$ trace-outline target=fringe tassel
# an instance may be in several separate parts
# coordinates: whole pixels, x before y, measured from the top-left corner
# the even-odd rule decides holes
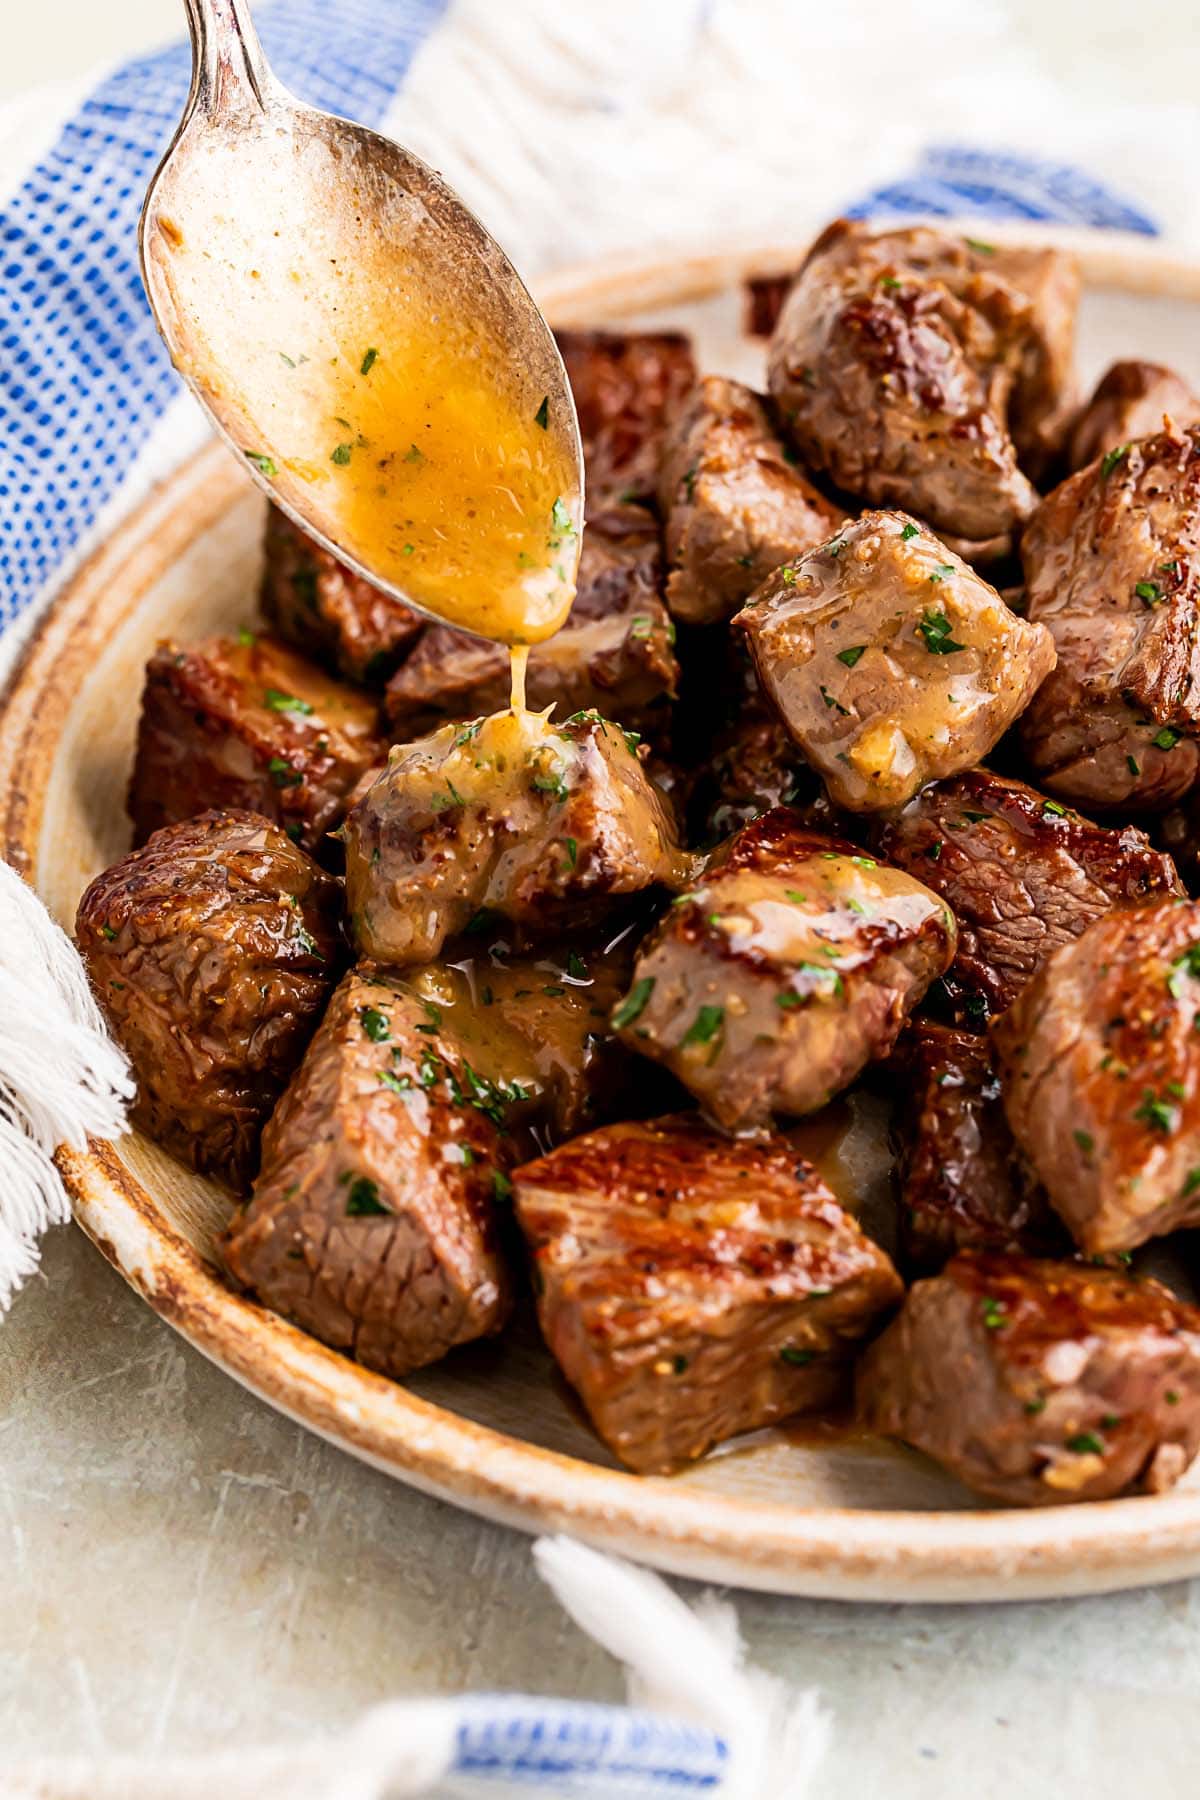
[[[90,1137],[114,1139],[126,1131],[126,1109],[135,1089],[124,1055],[109,1038],[77,951],[29,887],[6,864],[0,864],[0,1158],[0,1318],[22,1284],[39,1266],[41,1234],[70,1217],[69,1202],[52,1156],[60,1143],[82,1151]]]

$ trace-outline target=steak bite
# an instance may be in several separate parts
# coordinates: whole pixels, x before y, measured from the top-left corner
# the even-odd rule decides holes
[[[1145,834],[1131,825],[1116,830],[1098,826],[1020,783],[977,769],[924,789],[898,816],[885,822],[876,840],[881,857],[919,877],[950,904],[959,925],[958,953],[945,982],[964,1020],[979,1027],[991,1013],[1005,1010],[1053,950],[1076,937],[1113,906],[1184,892],[1170,857],[1153,848]]]
[[[674,889],[685,885],[695,862],[680,849],[669,804],[644,772],[634,735],[590,712],[555,727],[544,716],[507,712],[440,730],[393,750],[386,770],[353,808],[343,826],[351,931],[363,956],[398,965],[436,957],[446,939],[491,915],[538,930],[582,927],[611,908],[614,901],[661,883]]]
[[[807,464],[873,506],[902,506],[977,559],[1003,556],[1037,503],[1036,492],[1020,469],[1010,426],[1037,450],[1062,402],[1061,385],[1069,371],[1072,312],[1061,313],[1071,280],[1027,256],[1017,260],[926,227],[873,234],[864,225],[839,219],[818,238],[785,302],[769,348],[769,384],[788,432]]]
[[[579,938],[545,945],[525,955],[514,954],[502,939],[449,963],[437,961],[412,970],[408,980],[394,979],[392,985],[424,1007],[429,1024],[454,1046],[467,1074],[468,1089],[475,1073],[506,1099],[508,1124],[527,1124],[552,1143],[601,1121],[626,1092],[631,1058],[611,1033],[610,1011],[627,986],[634,953],[630,934],[613,947]]]
[[[1029,701],[1055,661],[1051,634],[1011,613],[995,590],[934,537],[900,513],[865,513],[826,544],[783,566],[759,588],[733,622],[748,635],[760,681],[795,741],[823,778],[835,804],[853,811],[882,811],[904,804],[927,782],[957,773],[983,758]]]
[[[1183,379],[1165,366],[1136,359],[1115,362],[1106,372],[1072,426],[1067,458],[1071,471],[1081,470],[1109,451],[1160,431],[1168,415],[1178,426],[1190,425],[1200,418],[1200,400]]]
[[[906,1018],[954,956],[955,924],[947,907],[915,879],[858,853],[851,844],[807,831],[796,813],[781,807],[750,824],[714,853],[694,890],[674,902],[639,951],[629,993],[613,1015],[625,1043],[669,1067],[720,1126],[731,1131],[762,1129],[774,1114],[801,1114],[817,1109],[853,1080],[870,1060],[888,1054]]]
[[[265,560],[260,601],[264,616],[281,636],[354,682],[380,686],[421,635],[426,625],[421,615],[350,570],[273,504],[268,509],[264,544]]]
[[[259,1130],[303,1053],[332,987],[339,950],[339,885],[270,822],[247,811],[215,810],[165,828],[95,878],[79,901],[75,937],[109,1025],[130,1059],[138,1086],[132,1117],[149,1135],[183,1161],[245,1192],[257,1164]]]
[[[993,1030],[1007,1115],[1015,1135],[1077,1243],[1088,1254],[1126,1250],[1200,1218],[1200,903],[1165,901],[1107,914],[1052,955]]]
[[[899,1315],[865,1355],[858,1372],[859,1415],[869,1428],[901,1439],[927,1453],[984,1497],[1010,1505],[1040,1505],[1104,1499],[1139,1490],[1163,1491],[1179,1480],[1200,1447],[1200,1311],[1180,1302],[1158,1282],[1099,1267],[963,1251],[938,1275],[913,1286]]]
[[[237,637],[214,637],[183,651],[170,642],[160,644],[147,665],[135,763],[127,802],[137,842],[144,842],[152,832],[210,807],[245,808],[274,821],[306,849],[314,850],[339,821],[351,789],[382,754],[375,701],[320,670],[274,638],[243,632]]]
[[[619,536],[587,528],[584,533],[576,597],[566,623],[552,638],[531,648],[527,673],[527,703],[536,710],[556,704],[563,715],[593,707],[646,731],[659,724],[677,687],[679,671],[674,651],[675,630],[663,600],[663,566],[657,523],[643,510],[628,507]],[[508,648],[444,625],[432,625],[388,685],[385,704],[392,729],[406,737],[421,734],[446,718],[460,719],[501,710],[508,702],[511,674]]]
[[[1200,717],[1200,430],[1171,430],[1119,447],[1054,489],[1031,520],[1022,542],[1029,619],[1053,632],[1058,665],[1021,722],[1022,747],[1044,785],[1055,794],[1092,808],[1166,808],[1193,784],[1200,762],[1195,739]]]
[[[511,1283],[499,1249],[494,1196],[505,1191],[515,1141],[504,1131],[505,1097],[470,1076],[452,1044],[432,1025],[426,1007],[385,979],[356,970],[345,977],[292,1083],[264,1133],[262,1167],[251,1201],[230,1224],[221,1249],[231,1274],[273,1310],[372,1369],[397,1378],[437,1360],[455,1346],[499,1331],[511,1310]]]
[[[555,333],[575,401],[584,453],[589,519],[616,504],[653,504],[665,424],[697,377],[690,338],[678,333],[626,333],[595,330],[560,330]]]
[[[816,490],[783,451],[760,397],[740,383],[720,376],[702,377],[672,422],[664,444],[658,488],[668,562],[667,601],[675,618],[691,624],[710,624],[729,617],[754,589],[784,561],[831,537],[845,516]]]
[[[900,1144],[900,1229],[905,1268],[924,1273],[936,1271],[959,1249],[1021,1250],[1036,1255],[1067,1253],[1070,1241],[1017,1148],[1004,1113],[1000,1083],[986,1038],[926,1020],[917,1020],[905,1045],[905,1101],[897,1119]]]
[[[730,1142],[688,1115],[612,1126],[575,1139],[515,1172],[516,1215],[533,1254],[540,1323],[550,1348],[605,1443],[627,1466],[641,1473],[669,1473],[731,1436],[834,1401],[844,1391],[854,1350],[877,1318],[899,1301],[903,1289],[888,1259],[835,1200],[821,1178],[778,1137],[757,1143]]]

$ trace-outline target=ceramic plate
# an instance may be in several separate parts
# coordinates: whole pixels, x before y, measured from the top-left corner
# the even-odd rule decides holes
[[[639,1479],[619,1469],[588,1430],[530,1326],[519,1327],[502,1344],[465,1350],[401,1386],[362,1370],[224,1285],[210,1255],[230,1206],[223,1194],[136,1136],[61,1159],[80,1225],[156,1311],[227,1372],[273,1406],[396,1478],[520,1529],[567,1529],[592,1542],[681,1574],[782,1592],[878,1600],[975,1600],[1078,1594],[1177,1578],[1200,1571],[1200,1468],[1172,1495],[1022,1512],[985,1509],[923,1458],[877,1442],[784,1428],[741,1440],[673,1479]],[[161,635],[188,640],[253,619],[264,503],[232,456],[214,444],[157,490],[75,577],[43,624],[12,684],[0,724],[0,846],[69,929],[81,888],[129,845],[123,799],[132,756],[144,661]],[[795,266],[799,250],[779,248],[571,272],[542,285],[541,298],[553,323],[679,326],[696,335],[702,368],[760,379],[763,349],[740,334],[740,278]],[[1200,272],[1141,240],[1083,239],[1086,292],[1081,324],[1081,376],[1089,382],[1114,355],[1140,355],[1170,363],[1200,386]]]

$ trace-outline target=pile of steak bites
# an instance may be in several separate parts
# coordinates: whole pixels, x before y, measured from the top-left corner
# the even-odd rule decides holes
[[[1039,1505],[1169,1487],[1200,1446],[1200,1313],[1130,1262],[1138,1247],[1200,1221],[1200,903],[1188,897],[1200,831],[1200,400],[1167,368],[1119,363],[1082,407],[1073,390],[1077,270],[1061,253],[1004,249],[922,228],[878,233],[838,221],[791,281],[756,285],[753,327],[769,337],[767,394],[698,370],[681,335],[562,334],[585,443],[589,504],[577,602],[565,629],[530,658],[531,714],[508,711],[504,649],[423,620],[349,573],[276,512],[269,520],[261,629],[157,651],[149,663],[129,805],[138,845],[83,895],[76,930],[98,995],[137,1072],[140,1125],[242,1198],[220,1246],[230,1278],[328,1344],[395,1378],[504,1328],[529,1272],[545,1340],[609,1449],[632,1470],[666,1474],[741,1431],[829,1408],[920,1448],[991,1500]],[[888,1254],[796,1147],[796,1123],[863,1082],[896,1099],[897,1219]]]

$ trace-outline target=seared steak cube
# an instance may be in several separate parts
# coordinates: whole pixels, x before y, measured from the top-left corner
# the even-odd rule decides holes
[[[708,624],[730,617],[751,592],[783,562],[830,537],[844,518],[786,457],[759,396],[739,382],[712,375],[699,381],[667,431],[659,477],[659,502],[664,521],[668,564],[667,601],[676,619],[694,624]]]
[[[511,1304],[510,1281],[500,1252],[495,1214],[496,1193],[506,1193],[514,1140],[503,1131],[504,1096],[470,1077],[453,1044],[442,1037],[423,1004],[383,978],[355,970],[341,984],[300,1068],[264,1133],[262,1168],[249,1205],[232,1220],[222,1247],[232,1275],[273,1309],[329,1345],[394,1378],[437,1360],[454,1346],[494,1333],[503,1326]]]
[[[171,643],[161,644],[147,665],[137,748],[128,804],[138,843],[160,828],[214,806],[249,809],[273,820],[306,849],[315,849],[340,820],[349,792],[382,753],[376,704],[366,695],[339,682],[273,638],[246,632],[237,637],[215,637],[182,651]]]
[[[1060,485],[1035,512],[1022,542],[1029,618],[1053,632],[1058,665],[1021,722],[1022,745],[1041,782],[1056,795],[1092,808],[1168,807],[1194,783],[1200,760],[1195,739],[1200,723],[1200,461],[1200,430],[1171,430],[1115,449]]]
[[[781,567],[753,596],[734,622],[748,634],[760,680],[794,739],[824,779],[834,803],[856,811],[879,811],[902,805],[928,781],[949,776],[980,761],[1024,708],[1055,661],[1050,633],[1010,612],[996,591],[926,531],[900,513],[865,513],[826,544]]]
[[[935,1276],[912,1287],[901,1312],[861,1361],[858,1382],[860,1416],[871,1429],[902,1439],[934,1458],[978,1493],[1007,1505],[1040,1505],[1109,1498],[1140,1489],[1159,1491],[1176,1483],[1200,1448],[1200,1311],[1181,1303],[1156,1281],[1097,1267],[964,1251]]]
[[[244,1192],[256,1167],[260,1129],[314,1032],[335,976],[339,945],[339,885],[270,822],[249,812],[213,811],[165,828],[95,878],[79,901],[75,936],[113,1034],[129,1057],[138,1084],[133,1118],[148,1134],[182,1160]]]
[[[697,376],[690,340],[680,333],[626,333],[595,330],[561,330],[555,333],[575,400],[584,453],[590,517],[614,503],[651,503],[655,494],[665,423]]]
[[[607,535],[589,526],[584,532],[576,597],[566,623],[553,637],[531,649],[527,673],[527,702],[534,711],[556,704],[561,715],[594,707],[642,730],[656,724],[676,691],[678,667],[673,647],[676,633],[662,597],[664,575],[657,523],[642,509],[629,508],[620,536]],[[393,730],[406,737],[418,735],[448,717],[458,719],[498,711],[508,703],[511,676],[508,648],[446,626],[433,624],[387,686],[386,707]]]
[[[912,877],[878,863],[843,841],[813,834],[790,809],[779,808],[747,826],[714,854],[695,888],[671,906],[639,952],[629,993],[613,1015],[626,1043],[670,1068],[721,1127],[736,1131],[764,1127],[774,1114],[800,1114],[817,1109],[853,1080],[869,1060],[888,1053],[906,1018],[954,955],[955,925],[947,906]]]
[[[1088,1254],[1125,1250],[1200,1218],[1200,903],[1168,901],[1111,912],[1094,923],[1080,938],[1056,951],[993,1029],[1009,1124],[1078,1245]]]
[[[362,955],[386,963],[419,963],[437,955],[446,939],[491,914],[531,928],[577,927],[602,914],[615,900],[658,884],[684,886],[694,862],[679,849],[669,805],[645,773],[632,734],[590,712],[555,727],[540,715],[506,713],[440,730],[393,751],[386,770],[348,814],[343,831],[351,931]]]
[[[906,1046],[904,1102],[899,1112],[901,1240],[906,1268],[924,1272],[938,1270],[959,1248],[1022,1250],[1034,1255],[1068,1252],[1071,1242],[1017,1148],[1004,1113],[1000,1083],[987,1042],[982,1036],[923,1020],[916,1022]]]
[[[641,1473],[666,1473],[696,1459],[718,1442],[796,1412],[826,1405],[844,1390],[854,1349],[881,1313],[896,1304],[903,1290],[889,1261],[836,1202],[821,1178],[778,1137],[755,1143],[734,1142],[706,1129],[691,1115],[598,1129],[519,1169],[514,1177],[516,1214],[533,1253],[540,1322],[548,1344],[605,1443],[627,1466]]]
[[[818,238],[785,302],[770,346],[769,383],[787,430],[806,463],[873,506],[902,506],[979,558],[1005,554],[1038,498],[1019,466],[1009,426],[1009,405],[1019,397],[1034,429],[1046,411],[1037,372],[1050,370],[1049,338],[1029,297],[996,269],[994,255],[979,252],[965,241],[926,227],[873,234],[861,224],[839,220]]]
[[[422,616],[353,572],[317,543],[277,507],[268,509],[265,539],[265,560],[261,598],[262,612],[280,635],[352,681],[380,686],[421,635],[426,625]]]
[[[1162,430],[1166,416],[1179,426],[1190,425],[1200,417],[1200,400],[1184,380],[1167,367],[1138,359],[1115,362],[1106,372],[1073,424],[1069,443],[1068,460],[1071,471],[1081,470],[1108,452]]]
[[[576,935],[564,942],[553,941],[526,954],[513,953],[504,938],[464,943],[465,954],[453,963],[434,962],[412,970],[407,981],[395,979],[394,986],[420,1003],[428,1015],[423,1030],[433,1024],[445,1040],[452,1042],[471,1082],[472,1071],[506,1099],[508,1124],[529,1124],[553,1142],[607,1118],[619,1097],[628,1097],[630,1057],[611,1033],[611,1008],[627,986],[633,959],[633,934],[625,934],[615,946]]]
[[[1102,828],[1019,782],[978,769],[925,789],[896,818],[885,822],[877,840],[880,855],[916,875],[950,904],[959,926],[958,952],[947,981],[964,1021],[981,1027],[990,1012],[1004,1011],[1054,948],[1075,938],[1114,905],[1183,892],[1170,857],[1155,849],[1137,827]]]

